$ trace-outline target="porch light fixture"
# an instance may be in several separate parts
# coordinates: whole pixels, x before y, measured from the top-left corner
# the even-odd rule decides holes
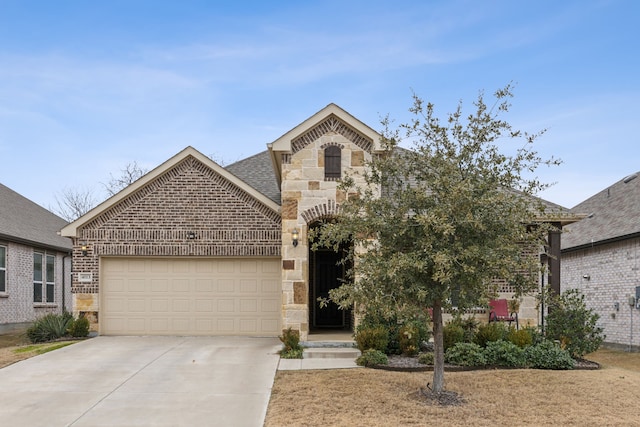
[[[292,243],[294,247],[297,247],[299,238],[299,231],[295,227],[293,231],[292,234]]]
[[[187,238],[191,240],[195,239],[196,235],[197,234],[193,231],[189,231],[187,234]]]
[[[87,256],[88,252],[87,242],[82,242],[81,245],[81,250],[82,256]]]
[[[583,279],[588,280],[592,279],[591,278],[589,274],[585,274],[581,277],[583,277]]]

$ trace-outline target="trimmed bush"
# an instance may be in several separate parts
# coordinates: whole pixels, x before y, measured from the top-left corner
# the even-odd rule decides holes
[[[526,358],[524,352],[524,350],[511,342],[503,340],[488,342],[484,351],[486,364],[492,366],[510,367],[517,368],[526,366]]]
[[[554,343],[547,340],[538,344],[528,347],[524,351],[525,357],[528,367],[536,369],[543,369],[562,370],[571,369],[575,366],[575,362],[568,351],[564,350]]]
[[[433,365],[434,363],[434,353],[432,352],[426,352],[428,353],[423,353],[419,354],[418,358],[418,362],[422,364],[429,365]]]
[[[280,352],[280,356],[285,359],[301,359],[303,355],[303,348],[299,343],[300,335],[298,330],[294,330],[290,327],[283,331],[283,334],[279,338],[282,343],[283,343],[284,347]]]
[[[29,339],[32,343],[51,341],[65,336],[70,325],[73,320],[67,313],[63,314],[56,314],[50,313],[39,318],[27,329],[26,334]]]
[[[398,334],[398,339],[401,353],[405,355],[410,356],[414,356],[419,352],[422,339],[419,327],[415,322],[410,322],[400,327]]]
[[[373,349],[384,353],[387,351],[387,347],[389,340],[389,332],[385,327],[381,325],[375,326],[362,326],[358,327],[355,336],[356,345],[359,350],[364,353],[367,350]]]
[[[488,343],[507,339],[509,328],[502,322],[488,322],[490,323],[483,324],[479,326],[475,336],[474,342],[482,347],[486,347]]]
[[[69,335],[76,338],[82,338],[88,336],[90,327],[90,324],[87,318],[82,317],[75,320],[71,320],[68,331]]]
[[[444,326],[443,331],[443,347],[445,352],[449,349],[455,346],[455,344],[464,342],[465,335],[465,331],[460,325],[453,322],[450,322]]]
[[[482,347],[474,343],[457,342],[445,352],[445,361],[448,363],[464,366],[477,367],[486,365],[486,359]]]
[[[521,348],[525,348],[533,344],[533,337],[531,332],[531,328],[522,328],[518,330],[514,328],[510,328],[508,335],[508,340],[512,343],[516,345]]]
[[[388,358],[386,354],[381,351],[373,349],[364,350],[363,354],[356,359],[356,364],[360,366],[368,367],[378,365],[384,365],[388,364]]]
[[[597,326],[599,315],[586,307],[585,298],[577,289],[571,289],[566,291],[560,296],[553,299],[550,304],[551,309],[546,318],[546,335],[548,339],[560,341],[563,347],[575,358],[579,358],[598,349],[605,337],[602,328]]]

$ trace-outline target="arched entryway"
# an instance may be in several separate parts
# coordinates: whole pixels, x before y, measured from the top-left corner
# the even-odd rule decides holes
[[[330,301],[327,306],[321,307],[318,298],[328,298],[330,290],[339,287],[345,281],[347,272],[350,268],[350,264],[345,264],[340,262],[344,257],[346,252],[352,249],[351,245],[342,245],[337,252],[330,248],[320,248],[313,250],[310,244],[309,255],[309,322],[311,332],[319,332],[331,330],[351,330],[353,322],[351,309],[340,310],[336,304]],[[310,226],[310,230],[317,227],[322,223],[316,222]]]

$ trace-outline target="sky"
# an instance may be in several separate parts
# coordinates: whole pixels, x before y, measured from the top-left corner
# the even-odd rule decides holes
[[[640,113],[640,3],[633,0],[552,0],[278,1],[112,0],[104,2],[0,0],[0,182],[44,207],[53,208],[64,190],[92,191],[98,201],[105,198],[104,184],[134,160],[142,168],[151,170],[189,145],[225,165],[252,155],[330,103],[335,103],[375,130],[382,130],[380,119],[388,115],[397,125],[409,120],[413,93],[433,104],[442,120],[460,103],[468,114],[481,90],[487,97],[511,82],[515,84],[512,108],[504,118],[517,128],[530,132],[547,130],[533,145],[543,158],[558,157],[562,165],[535,171],[541,181],[555,184],[539,196],[570,208],[639,169],[640,142],[636,128]]]

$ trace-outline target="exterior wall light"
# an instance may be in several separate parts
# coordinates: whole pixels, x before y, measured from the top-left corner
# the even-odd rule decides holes
[[[81,250],[82,256],[87,256],[88,252],[87,242],[82,242],[81,245]]]
[[[191,240],[195,239],[196,235],[197,234],[193,231],[189,231],[187,234],[187,238]]]
[[[589,274],[585,274],[581,277],[583,277],[583,279],[588,280],[592,279],[591,278]]]
[[[299,231],[295,227],[293,231],[292,234],[292,243],[294,247],[297,247],[299,239]]]

